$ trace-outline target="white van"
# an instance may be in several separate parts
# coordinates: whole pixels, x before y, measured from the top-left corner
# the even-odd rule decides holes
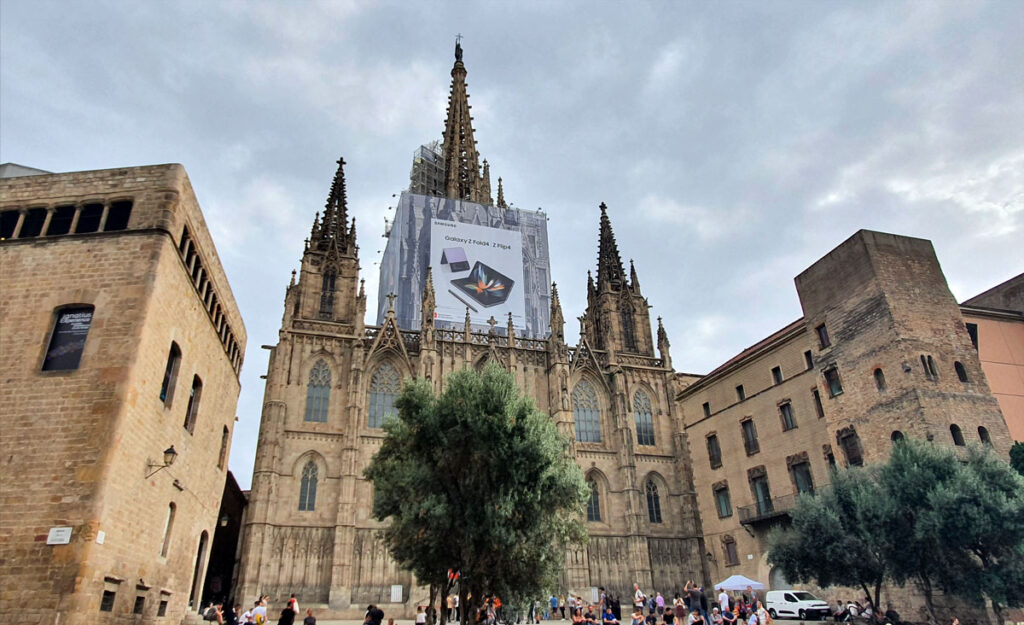
[[[772,618],[798,618],[802,620],[817,620],[831,614],[830,606],[824,601],[805,591],[784,590],[782,591],[770,591],[766,593],[765,607]]]

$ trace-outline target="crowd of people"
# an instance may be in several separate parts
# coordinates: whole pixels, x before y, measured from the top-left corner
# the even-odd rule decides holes
[[[252,607],[244,610],[240,604],[234,604],[212,603],[202,612],[204,620],[221,625],[272,625],[268,611],[269,595],[264,595],[255,601]],[[307,608],[305,617],[299,622],[300,609],[297,599],[293,593],[282,609],[276,621],[277,625],[295,625],[300,622],[304,625],[316,625],[316,619],[313,614],[313,610]],[[374,625],[380,625],[379,621]]]

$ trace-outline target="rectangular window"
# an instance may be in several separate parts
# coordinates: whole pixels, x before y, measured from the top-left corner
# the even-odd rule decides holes
[[[745,449],[748,456],[759,452],[759,447],[756,428],[751,418],[741,422],[741,424]]]
[[[703,413],[705,418],[707,418],[711,416],[711,412],[709,402],[704,402],[702,405]]]
[[[823,406],[820,393],[818,389],[814,388],[812,391],[812,395],[815,408],[818,419],[825,417],[824,413]]]
[[[848,462],[849,466],[863,466],[863,461],[862,454],[858,435],[854,432],[848,432],[841,437],[839,441]]]
[[[783,431],[787,431],[797,427],[793,413],[791,404],[787,402],[780,405],[779,408]]]
[[[772,368],[771,373],[774,384],[781,384],[783,381],[783,376],[781,371],[781,367],[777,366]]]
[[[90,328],[94,310],[93,305],[60,309],[57,314],[49,345],[42,364],[42,371],[74,370],[78,368]]]
[[[765,474],[750,479],[752,492],[756,503],[758,514],[763,515],[771,514],[774,510],[767,478]]]
[[[739,558],[736,544],[734,541],[724,542],[726,561],[726,566],[735,566],[739,564]]]
[[[112,612],[116,597],[116,591],[104,590],[99,608],[100,611],[105,612]]]
[[[143,614],[145,603],[145,596],[136,596],[133,607],[132,614]]]
[[[717,435],[709,435],[706,440],[710,463],[711,468],[714,469],[721,467],[722,463],[721,451]]]
[[[808,462],[801,462],[792,465],[791,470],[795,486],[798,493],[804,493],[813,494],[814,490],[810,467]]]
[[[158,605],[157,616],[162,617],[166,615],[167,608],[168,602],[166,599],[161,599]]]
[[[98,232],[104,208],[102,204],[89,204],[82,207],[76,229],[76,233],[87,233]]]
[[[966,323],[966,328],[970,338],[973,346],[976,351],[978,350],[978,325],[974,323]]]
[[[46,236],[52,236],[68,234],[72,223],[75,212],[75,206],[60,206],[55,209],[51,217],[49,225],[47,229]]]
[[[722,487],[714,490],[714,497],[719,518],[726,518],[732,516],[731,501],[728,487]]]
[[[745,392],[742,384],[735,387],[736,393],[739,401],[745,400]]]
[[[830,397],[834,397],[843,393],[843,390],[838,373],[837,368],[834,366],[824,371],[824,375],[829,391]]]
[[[6,211],[0,212],[0,240],[8,239],[13,237],[20,215],[20,211],[16,210],[10,210]]]
[[[816,331],[820,346],[823,349],[829,347],[831,344],[829,335],[824,323],[816,327]]]
[[[226,464],[228,450],[229,434],[228,428],[224,425],[223,430],[218,462],[218,469],[223,469]]]
[[[811,350],[808,350],[804,352],[805,365],[807,370],[813,369],[814,365],[813,360],[813,356]]]
[[[43,226],[46,218],[47,209],[41,208],[27,210],[18,238],[33,238],[41,235]]]
[[[109,208],[106,223],[105,221],[104,231],[117,231],[126,229],[130,218],[132,207],[132,201],[129,200],[125,201],[118,201],[111,204]]]

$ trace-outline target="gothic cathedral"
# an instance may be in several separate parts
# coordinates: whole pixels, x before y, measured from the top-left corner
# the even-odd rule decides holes
[[[635,268],[623,266],[606,206],[600,205],[597,273],[587,277],[587,309],[580,318],[580,340],[574,348],[564,342],[564,318],[556,287],[552,284],[549,337],[522,338],[513,326],[476,331],[467,320],[464,328],[434,327],[434,284],[428,271],[422,290],[420,328],[399,328],[392,301],[381,325],[365,326],[367,301],[360,275],[355,223],[347,214],[343,160],[339,160],[325,209],[315,218],[298,273],[288,286],[278,342],[270,351],[256,461],[243,541],[237,596],[247,601],[264,593],[276,599],[296,594],[303,606],[321,604],[338,617],[355,613],[368,603],[389,604],[394,586],[403,586],[403,605],[392,606],[391,613],[410,615],[416,608],[407,601],[425,596],[412,575],[396,566],[374,535],[380,526],[371,516],[373,492],[362,472],[383,440],[382,422],[391,412],[403,380],[421,376],[441,391],[449,372],[494,361],[514,374],[521,387],[573,442],[572,450],[593,491],[585,516],[591,539],[585,548],[567,554],[563,590],[586,597],[599,585],[626,599],[634,581],[651,590],[679,589],[690,579],[708,581],[686,435],[674,401],[675,387],[667,335],[660,321],[654,331]],[[445,159],[444,192],[448,198],[491,204],[489,172],[479,168],[465,84],[466,70],[457,47],[443,148]],[[497,209],[510,210],[500,196]]]

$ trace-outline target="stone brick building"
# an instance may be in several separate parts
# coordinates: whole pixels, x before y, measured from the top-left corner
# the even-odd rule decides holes
[[[246,331],[184,168],[177,164],[93,171],[10,177],[0,180],[0,409],[2,473],[0,496],[0,612],[20,623],[180,623],[189,603],[198,598],[225,479]]]
[[[371,518],[372,488],[362,473],[383,439],[382,421],[390,413],[402,381],[420,375],[441,390],[449,372],[494,361],[514,374],[520,385],[574,442],[573,451],[593,490],[587,520],[591,541],[585,549],[568,554],[564,589],[587,596],[599,584],[627,598],[635,581],[650,589],[680,588],[687,579],[708,579],[683,426],[674,400],[674,378],[665,329],[653,328],[635,269],[623,267],[606,208],[600,207],[597,277],[587,279],[588,301],[577,346],[565,344],[563,311],[553,287],[549,338],[524,338],[511,323],[493,322],[489,331],[475,332],[468,321],[463,329],[434,328],[434,285],[426,268],[419,329],[398,326],[392,301],[380,326],[365,326],[366,298],[360,278],[355,226],[348,217],[341,160],[324,211],[315,221],[303,254],[300,271],[287,288],[280,336],[270,353],[258,447],[242,550],[242,570],[236,596],[247,601],[264,592],[279,600],[294,592],[303,604],[328,605],[333,616],[360,616],[366,603],[389,603],[393,586],[402,586],[402,601],[424,598],[411,575],[395,566],[374,534],[380,525]],[[490,203],[490,185],[473,140],[461,55],[457,53],[444,141],[446,197]],[[414,605],[387,605],[388,614],[412,614]]]
[[[958,447],[969,441],[988,442],[1004,456],[1012,441],[959,307],[950,293],[930,242],[925,240],[861,230],[798,276],[795,283],[805,316],[745,350],[705,376],[681,378],[677,404],[685,422],[705,539],[716,580],[738,573],[770,583],[773,588],[788,587],[778,571],[770,570],[766,561],[765,533],[794,505],[798,494],[829,484],[829,466],[848,466],[884,460],[896,438],[913,437]]]

